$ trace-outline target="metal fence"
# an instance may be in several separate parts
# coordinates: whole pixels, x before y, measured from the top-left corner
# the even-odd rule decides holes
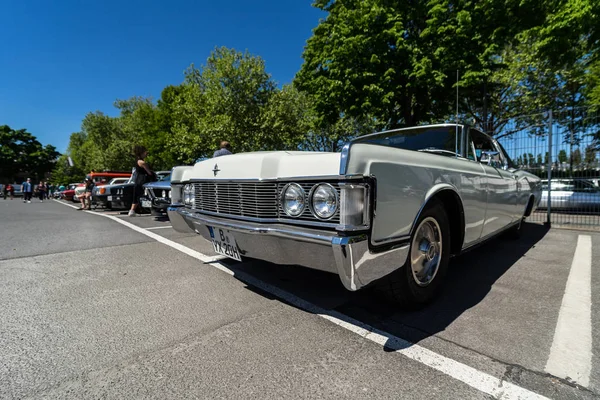
[[[543,178],[543,193],[539,208],[529,219],[535,222],[549,222],[553,226],[600,230],[600,118],[596,111],[586,108],[570,109],[524,116],[502,122],[496,122],[492,129],[487,129],[503,146],[515,165]]]

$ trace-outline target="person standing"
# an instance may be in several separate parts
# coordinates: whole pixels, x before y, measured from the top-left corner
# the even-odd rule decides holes
[[[26,178],[28,179],[22,184],[22,190],[24,198],[23,202],[31,203],[31,201],[33,190],[33,186],[30,178]]]
[[[231,147],[230,143],[227,141],[222,141],[220,144],[220,149],[214,152],[213,157],[213,158],[232,154]]]
[[[46,196],[47,187],[45,183],[42,181],[41,180],[38,186],[38,191],[40,202],[43,202]]]
[[[134,168],[134,182],[132,206],[128,213],[129,218],[137,216],[136,211],[141,197],[144,191],[143,185],[148,182],[154,180],[156,175],[145,161],[148,153],[146,148],[143,146],[135,145],[133,151],[134,155],[136,158],[136,162]]]
[[[7,190],[10,196],[10,199],[13,200],[14,198],[14,187],[13,185],[9,183],[7,186]]]

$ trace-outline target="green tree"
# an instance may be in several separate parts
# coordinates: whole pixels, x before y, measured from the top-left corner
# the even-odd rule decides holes
[[[585,101],[585,71],[598,46],[599,7],[596,0],[575,0],[508,2],[504,0],[490,0],[459,2],[448,0],[431,0],[427,2],[328,0],[316,0],[314,6],[329,13],[315,30],[304,51],[304,63],[295,80],[299,88],[314,96],[316,110],[324,127],[345,116],[365,119],[370,115],[379,124],[389,128],[432,121],[453,120],[456,86],[460,87],[459,102],[460,118],[472,119],[490,133],[501,138],[531,127],[538,134],[544,133],[544,112],[549,108],[574,107]],[[456,83],[456,71],[461,75]]]
[[[311,130],[312,120],[310,110],[310,102],[306,94],[299,91],[291,85],[285,85],[281,90],[277,90],[272,94],[267,103],[261,107],[261,113],[260,117],[261,125],[260,133],[257,142],[261,147],[254,148],[257,150],[297,150],[305,138],[307,133]]]
[[[563,149],[559,151],[558,156],[558,160],[561,164],[566,162],[568,158],[567,155],[566,151]]]
[[[597,163],[596,152],[595,146],[591,145],[588,145],[585,149],[585,154],[584,163],[587,169],[588,168],[595,168]]]
[[[81,149],[86,158],[82,165],[87,165],[86,172],[93,170],[130,170],[133,162],[131,159],[131,143],[136,141],[137,137],[131,138],[131,132],[124,132],[122,122],[119,118],[111,117],[106,115],[101,112],[88,113],[82,121],[82,132],[86,138]]]
[[[17,177],[21,178],[27,175],[35,180],[44,179],[46,174],[52,170],[59,155],[54,146],[50,145],[42,146],[35,136],[23,129],[15,130],[6,125],[0,126],[0,179],[14,181]]]
[[[177,159],[187,163],[193,162],[198,158],[211,156],[221,140],[229,140],[236,152],[260,149],[270,149],[291,145],[299,128],[287,129],[286,138],[272,137],[283,132],[280,128],[291,123],[303,123],[303,118],[298,118],[298,106],[289,103],[300,96],[288,88],[279,93],[274,82],[265,70],[264,62],[260,57],[222,47],[214,50],[208,59],[207,64],[198,69],[192,65],[186,72],[186,76],[174,107],[173,136],[169,138],[169,143]],[[277,126],[265,130],[267,124],[264,119]],[[287,110],[293,114],[284,118],[282,111]]]
[[[582,164],[582,157],[581,152],[579,148],[578,148],[571,152],[571,162],[572,166],[578,167],[579,166]]]
[[[542,164],[542,156],[543,155],[539,154],[537,156],[536,163],[537,161],[537,166],[541,166]]]

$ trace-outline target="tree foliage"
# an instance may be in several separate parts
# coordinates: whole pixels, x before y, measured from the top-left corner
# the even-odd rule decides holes
[[[27,176],[35,180],[45,179],[45,175],[52,170],[59,155],[54,146],[50,145],[43,146],[34,136],[25,129],[15,130],[6,125],[0,126],[0,179],[9,182],[13,182],[17,179],[21,179]]]
[[[332,126],[338,119],[349,116],[361,119],[371,118],[388,128],[437,121],[453,120],[457,85],[459,89],[459,113],[461,118],[472,119],[490,133],[499,136],[509,135],[525,128],[538,125],[546,110],[568,107],[573,108],[590,104],[591,98],[600,102],[600,93],[589,80],[591,63],[597,60],[600,21],[599,2],[595,0],[528,1],[492,0],[471,1],[431,0],[427,2],[413,2],[370,0],[316,0],[314,6],[329,13],[315,30],[304,51],[304,63],[295,80],[297,86],[315,97],[315,108],[323,126]]]

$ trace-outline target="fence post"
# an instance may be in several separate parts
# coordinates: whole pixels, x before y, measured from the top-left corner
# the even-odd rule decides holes
[[[552,167],[552,135],[553,117],[552,110],[549,110],[548,115],[548,150],[547,173],[548,184],[547,189],[547,219],[546,224],[551,227],[551,189]]]

